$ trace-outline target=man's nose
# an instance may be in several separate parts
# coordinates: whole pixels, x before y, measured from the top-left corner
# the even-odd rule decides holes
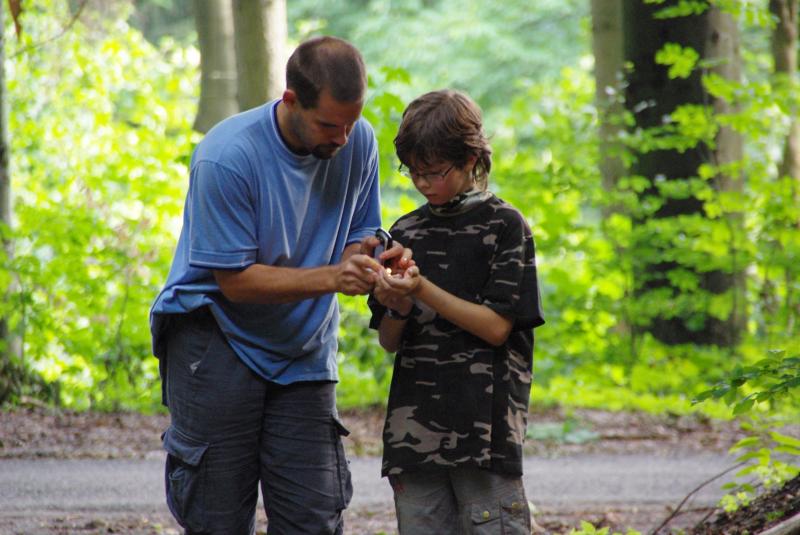
[[[333,142],[338,145],[341,146],[345,145],[348,141],[349,133],[348,129],[345,126],[337,131],[333,139]]]

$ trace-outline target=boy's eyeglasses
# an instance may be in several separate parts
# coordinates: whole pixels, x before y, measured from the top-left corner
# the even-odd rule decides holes
[[[449,173],[455,166],[455,164],[453,164],[444,171],[435,173],[427,173],[421,174],[401,164],[399,168],[400,173],[414,181],[424,180],[430,184],[437,184],[444,181]]]

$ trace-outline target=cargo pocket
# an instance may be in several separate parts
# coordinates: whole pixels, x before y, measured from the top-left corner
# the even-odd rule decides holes
[[[472,525],[472,529],[471,533],[475,535],[501,535],[503,533],[502,528],[500,508],[498,502],[490,505],[482,504],[472,504],[470,512],[470,517]]]
[[[477,535],[530,535],[530,517],[528,505],[523,495],[513,494],[490,505],[482,504],[472,504],[470,515],[472,523],[472,534]]]
[[[203,502],[203,489],[202,480],[204,473],[202,462],[203,457],[208,447],[208,443],[201,442],[186,435],[171,425],[162,437],[163,446],[167,453],[167,457],[165,473],[165,484],[168,508],[181,526],[193,531],[203,531],[205,526],[205,518]]]
[[[501,500],[500,505],[503,530],[503,534],[516,535],[529,535],[531,532],[530,511],[527,500],[523,494],[517,495],[512,495]]]
[[[339,489],[338,496],[339,497],[338,510],[344,510],[350,503],[353,493],[351,474],[349,467],[349,462],[346,458],[344,449],[341,437],[350,435],[350,433],[336,416],[333,416],[334,430],[335,435],[334,438],[336,454],[336,463]]]

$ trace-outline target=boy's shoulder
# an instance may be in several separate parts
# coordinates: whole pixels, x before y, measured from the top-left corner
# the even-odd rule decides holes
[[[510,203],[493,194],[487,201],[487,205],[491,207],[496,216],[502,219],[507,223],[512,222],[518,222],[527,227],[528,225],[527,220],[520,210]]]
[[[400,230],[419,223],[419,222],[427,217],[426,205],[423,205],[399,217],[392,226],[392,229]]]
[[[469,217],[490,218],[499,223],[518,223],[524,226],[528,226],[527,220],[520,210],[510,203],[499,197],[492,192],[481,205],[480,207],[472,211]],[[397,219],[392,228],[399,230],[419,225],[422,222],[430,218],[430,211],[426,203]]]

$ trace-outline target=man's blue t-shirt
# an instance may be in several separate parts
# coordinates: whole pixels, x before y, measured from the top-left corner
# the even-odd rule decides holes
[[[324,161],[311,155],[299,156],[290,151],[278,132],[275,112],[277,100],[227,119],[210,130],[193,154],[182,229],[168,279],[150,311],[154,355],[164,357],[166,315],[186,313],[207,305],[238,356],[252,369],[265,379],[283,384],[299,381],[337,379],[336,357],[339,308],[334,294],[283,304],[233,304],[223,296],[213,276],[212,269],[242,269],[254,263],[295,268],[309,268],[338,263],[346,246],[374,233],[380,222],[377,146],[373,130],[363,118],[357,121],[345,146],[332,158]]]

